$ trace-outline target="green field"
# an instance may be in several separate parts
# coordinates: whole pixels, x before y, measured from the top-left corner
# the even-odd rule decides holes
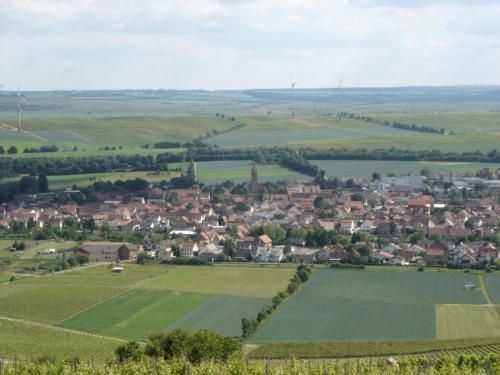
[[[487,275],[484,277],[484,281],[488,290],[488,293],[493,303],[498,304],[500,304],[500,277],[497,275]]]
[[[261,267],[245,266],[208,266],[202,267],[124,264],[124,273],[112,273],[108,266],[96,264],[52,275],[17,279],[13,282],[0,282],[0,322],[16,318],[16,323],[35,326],[50,331],[54,326],[72,330],[62,332],[69,337],[78,331],[109,337],[143,340],[152,333],[171,330],[177,327],[210,329],[225,335],[239,336],[241,331],[241,317],[254,318],[276,292],[285,288],[294,271],[292,267],[276,266]],[[0,357],[9,355],[8,342],[0,344]],[[42,355],[49,351],[35,346],[29,355]],[[18,345],[15,338],[7,336],[13,346]],[[82,354],[88,352],[85,346],[81,345]],[[20,329],[20,343],[23,339],[24,332]],[[68,346],[68,351],[73,351],[72,346]],[[0,273],[0,281],[5,277]],[[74,345],[80,345],[77,339]]]
[[[33,277],[28,279],[16,280],[14,283],[0,284],[0,316],[5,316],[27,320],[31,320],[46,323],[55,323],[70,316],[123,290],[120,286],[94,286],[90,288],[84,284],[77,285],[61,284],[37,284]],[[22,283],[25,281],[29,281],[29,283]]]
[[[53,327],[25,322],[14,321],[10,321],[0,318],[0,330],[1,334],[0,345],[0,358],[6,358],[29,359],[36,360],[42,357],[53,358],[57,360],[65,360],[77,357],[83,360],[90,360],[92,357],[96,362],[101,363],[114,358],[114,348],[123,342],[112,338],[98,337],[78,332],[74,332]]]
[[[453,339],[489,337],[493,337],[500,338],[500,306],[482,305],[437,305],[436,318],[436,331],[438,339]]]
[[[194,293],[185,293],[169,291],[155,291],[139,289],[132,289],[104,302],[69,319],[59,323],[62,327],[110,336],[118,337],[135,340],[144,340],[151,334],[164,331],[174,322],[206,300],[210,296]]]
[[[269,305],[269,299],[265,298],[246,297],[223,295],[215,295],[202,303],[183,317],[170,326],[171,329],[176,328],[195,329],[209,329],[222,335],[233,337],[239,337],[241,334],[241,318],[254,319],[264,306]],[[212,313],[217,310],[216,314]]]
[[[146,289],[157,290],[174,290],[188,292],[231,295],[250,297],[272,297],[279,291],[286,289],[288,283],[288,279],[293,275],[295,269],[276,266],[262,267],[214,266],[212,267],[182,266],[180,267],[171,267],[167,273],[158,276],[139,283],[137,287]]]
[[[463,151],[490,150],[496,147],[500,142],[500,125],[494,125],[494,131],[474,131],[457,134],[453,136],[414,132],[378,125],[350,119],[343,119],[339,122],[334,116],[303,116],[291,118],[285,115],[279,116],[258,116],[243,118],[247,124],[245,128],[213,137],[207,140],[210,143],[219,145],[223,147],[239,147],[285,145],[291,145],[318,148],[389,148],[393,147],[413,150],[436,149],[444,151]],[[480,117],[484,114],[475,114],[475,117]]]
[[[26,138],[29,134],[21,132],[23,140],[39,141],[41,137],[49,144],[64,145],[84,144],[96,142],[100,144],[107,144],[111,145],[152,143],[162,141],[178,141],[183,142],[191,140],[214,130],[227,130],[236,123],[234,122],[214,116],[205,116],[190,115],[186,116],[132,116],[96,117],[92,116],[82,117],[65,116],[51,117],[29,117],[25,118],[22,125],[24,130],[34,134],[31,138]],[[11,125],[17,125],[11,120],[1,121]]]
[[[163,181],[168,181],[173,177],[179,176],[179,172],[142,172],[131,171],[127,172],[92,173],[86,174],[63,175],[48,176],[49,184],[49,188],[54,190],[70,188],[74,185],[81,187],[86,187],[91,185],[97,181],[111,181],[132,179],[139,178],[146,180],[151,183],[159,183]],[[245,182],[250,180],[251,161],[208,161],[206,162],[197,162],[197,177],[200,182],[206,184],[211,184],[220,183],[230,180],[236,183]],[[273,182],[282,180],[295,181],[309,181],[311,178],[309,176],[283,168],[278,165],[262,165],[258,166],[259,181],[264,182]],[[171,163],[170,168],[181,168],[181,163]],[[17,181],[19,177],[5,179],[2,181]]]
[[[311,160],[312,164],[316,165],[321,169],[325,170],[327,176],[333,177],[354,176],[358,176],[366,178],[370,178],[373,172],[384,174],[394,173],[396,175],[407,175],[411,173],[419,173],[424,168],[428,169],[433,173],[441,173],[448,174],[451,172],[469,172],[474,173],[486,167],[492,171],[500,168],[500,164],[490,163],[430,162],[392,161],[348,160]]]
[[[480,290],[466,290],[462,288],[465,281],[472,280],[478,282],[475,276],[458,273],[369,271],[343,271],[319,270],[303,289],[275,314],[266,323],[250,341],[254,342],[291,341],[317,341],[426,340],[436,339],[436,304],[483,304],[485,300]]]
[[[251,161],[212,161],[208,162],[197,162],[198,176],[198,180],[203,183],[208,184],[222,183],[228,179],[237,183],[250,181],[250,177]],[[260,182],[273,182],[281,180],[296,181],[309,181],[311,177],[279,166],[272,163],[272,165],[258,165],[258,177]]]

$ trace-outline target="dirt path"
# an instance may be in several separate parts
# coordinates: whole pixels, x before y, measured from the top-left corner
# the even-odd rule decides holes
[[[62,332],[65,332],[90,337],[113,340],[119,342],[125,342],[128,341],[123,339],[112,337],[99,335],[80,331],[59,327],[44,323],[42,323],[26,320],[14,318],[4,316],[0,316],[0,320],[8,321],[44,328]]]
[[[42,141],[46,143],[48,143],[48,140],[38,135],[31,132],[26,131],[22,129],[21,128],[21,132],[29,135]],[[17,128],[11,125],[5,123],[1,123],[2,126],[8,128],[8,130],[16,132],[18,131]]]
[[[489,294],[486,286],[484,280],[484,276],[482,275],[478,275],[478,276],[480,283],[480,288],[483,295],[488,305],[493,305],[493,303]]]

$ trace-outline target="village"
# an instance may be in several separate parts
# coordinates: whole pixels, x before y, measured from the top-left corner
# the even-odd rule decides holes
[[[279,262],[416,266],[434,266],[460,268],[482,268],[497,267],[499,262],[498,235],[500,212],[498,180],[458,177],[450,179],[448,190],[434,187],[433,194],[429,193],[432,179],[419,175],[397,176],[382,176],[374,181],[351,177],[347,187],[323,190],[319,185],[295,182],[285,184],[282,193],[264,193],[258,181],[258,171],[254,164],[251,171],[247,194],[237,194],[220,185],[215,193],[198,188],[182,189],[163,189],[151,187],[143,194],[116,192],[98,192],[92,202],[87,202],[83,192],[74,190],[17,196],[15,201],[0,208],[0,225],[6,233],[23,233],[63,231],[69,227],[79,240],[77,247],[65,251],[65,256],[86,256],[89,262],[144,261],[170,262],[177,259],[205,262]],[[112,233],[131,234],[124,240],[113,240]],[[480,182],[480,194],[475,193]]]

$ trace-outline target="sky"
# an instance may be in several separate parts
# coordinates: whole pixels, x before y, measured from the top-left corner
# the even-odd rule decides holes
[[[296,88],[317,87],[336,87],[341,79],[344,87],[420,86],[425,85],[500,84],[500,0],[122,0],[0,0],[0,81],[3,90],[125,89],[236,89],[289,87],[291,80],[296,82]]]

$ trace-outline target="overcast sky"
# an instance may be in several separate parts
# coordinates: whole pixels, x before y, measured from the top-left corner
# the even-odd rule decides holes
[[[150,0],[0,0],[0,83],[4,83],[3,90],[15,90],[19,84],[22,90],[158,88],[169,89],[221,89],[272,88],[289,86],[291,76],[299,88],[336,86],[341,77],[345,86],[454,85],[463,84],[500,84],[500,0]]]

